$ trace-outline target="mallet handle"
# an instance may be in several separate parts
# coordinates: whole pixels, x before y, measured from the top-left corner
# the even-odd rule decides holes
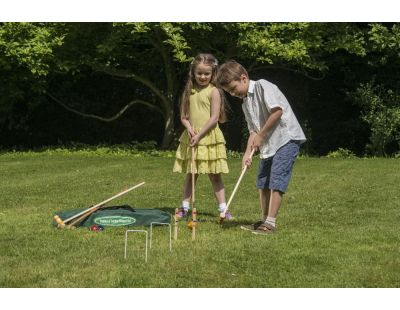
[[[247,170],[248,166],[246,164],[245,167],[242,168],[242,171],[240,176],[229,199],[227,205],[227,207],[223,213],[224,217],[226,213],[235,194],[244,175]],[[249,158],[253,158],[252,157],[255,151],[255,149],[253,149],[250,154]]]
[[[192,231],[192,241],[196,240],[195,239],[196,234],[197,216],[197,211],[195,207],[195,167],[194,169],[195,163],[195,147],[192,147],[192,160],[191,164],[192,180],[192,193],[191,198],[192,196],[192,224],[193,222]]]
[[[197,217],[197,210],[198,209],[194,208],[192,210],[192,241],[194,241],[196,236]]]
[[[191,148],[192,152],[191,170],[192,178],[192,196],[191,194],[192,202],[192,208],[194,208],[195,200],[195,167],[194,169],[195,161],[195,148],[193,147]]]
[[[91,207],[63,221],[65,225],[65,223],[70,221],[80,216],[85,213],[97,208],[127,193],[134,189],[135,189],[145,184],[145,182],[143,182],[123,191]]]
[[[90,216],[91,214],[95,212],[103,206],[103,205],[96,207],[87,212],[82,215],[73,221],[68,225],[67,224],[67,228],[70,228],[81,222],[86,218]]]

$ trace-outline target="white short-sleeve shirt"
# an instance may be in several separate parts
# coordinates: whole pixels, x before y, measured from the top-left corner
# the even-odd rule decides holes
[[[250,80],[247,96],[243,102],[242,107],[248,127],[250,133],[255,132],[259,132],[266,122],[273,108],[278,107],[282,109],[283,113],[279,121],[272,130],[268,133],[263,145],[260,149],[260,158],[267,158],[275,155],[277,150],[291,140],[296,140],[302,143],[306,141],[305,135],[289,103],[286,98],[276,85],[266,80],[262,79],[257,81]]]

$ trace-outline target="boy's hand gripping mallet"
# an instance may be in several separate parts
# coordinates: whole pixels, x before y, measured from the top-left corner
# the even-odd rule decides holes
[[[221,213],[220,214],[220,218],[219,223],[222,224],[225,218],[226,214],[227,211],[234,196],[244,175],[249,166],[245,165],[242,169],[241,175],[240,176],[229,199],[227,205],[226,209]],[[251,159],[255,151],[254,147],[249,155],[249,159]]]

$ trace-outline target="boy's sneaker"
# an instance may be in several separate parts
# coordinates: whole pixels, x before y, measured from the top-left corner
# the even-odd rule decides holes
[[[256,231],[261,224],[263,224],[263,221],[259,221],[255,223],[250,225],[242,225],[240,228],[244,230],[251,231]]]
[[[189,210],[187,210],[182,207],[180,209],[179,207],[178,213],[178,217],[182,218],[187,216],[189,212]]]

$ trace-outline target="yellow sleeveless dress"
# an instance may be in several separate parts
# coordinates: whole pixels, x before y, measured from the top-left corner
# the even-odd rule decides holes
[[[218,124],[208,132],[199,142],[195,149],[195,161],[194,172],[201,174],[210,174],[229,173],[227,162],[226,148],[225,146],[226,142]],[[190,97],[189,114],[189,120],[197,134],[202,127],[209,119],[211,115],[211,93],[215,87],[210,84],[207,87],[200,90],[192,89],[192,93]],[[172,172],[180,172],[191,173],[192,153],[188,133],[186,129],[179,138],[180,143],[176,152],[176,158]]]

